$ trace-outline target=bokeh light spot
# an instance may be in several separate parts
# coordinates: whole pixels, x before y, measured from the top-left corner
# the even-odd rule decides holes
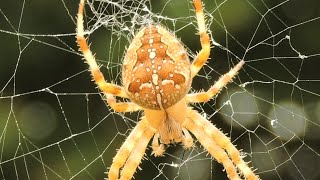
[[[219,96],[220,99],[218,103],[220,108],[221,107],[222,107],[220,111],[219,111],[223,116],[227,123],[232,123],[232,125],[239,128],[242,126],[247,127],[247,128],[253,125],[257,124],[258,108],[255,100],[253,96],[253,95],[248,92],[237,92],[235,93],[234,93],[229,97],[227,93],[224,93]],[[238,123],[233,123],[234,119]]]
[[[295,136],[299,137],[302,136],[306,128],[305,117],[302,107],[294,103],[290,102],[280,102],[280,103],[269,111],[268,116],[271,120],[269,125],[271,130],[278,135],[281,139],[285,140],[289,140]]]
[[[56,118],[56,114],[53,108],[48,104],[43,102],[37,101],[38,102],[34,102],[26,104],[21,110],[18,117],[19,125],[21,129],[23,134],[32,139],[35,140],[39,141],[44,139],[48,137],[56,128],[57,119]]]

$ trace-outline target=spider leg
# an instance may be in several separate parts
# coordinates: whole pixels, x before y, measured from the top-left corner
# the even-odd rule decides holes
[[[165,148],[163,144],[159,144],[159,135],[160,137],[159,133],[156,133],[153,138],[152,144],[152,148],[153,150],[151,154],[155,156],[156,157],[163,156],[164,152],[165,152]]]
[[[150,127],[149,128],[145,128],[145,129],[142,135],[137,143],[134,148],[126,162],[122,170],[120,180],[128,180],[132,178],[145,153],[145,151],[150,140],[154,134],[154,132],[155,130]]]
[[[120,172],[120,168],[122,168],[128,160],[128,157],[130,157],[134,149],[137,148],[137,144],[140,148],[139,149],[140,151],[142,145],[139,145],[139,141],[141,140],[145,141],[149,138],[150,141],[151,137],[145,138],[142,136],[149,136],[149,133],[146,133],[150,131],[148,122],[147,121],[145,117],[143,117],[141,121],[138,122],[135,128],[134,128],[121,147],[114,158],[108,174],[109,180],[118,180],[119,172]],[[143,154],[144,152],[146,150],[143,150]],[[134,173],[135,169],[133,169]]]
[[[110,106],[113,109],[117,112],[132,112],[137,111],[143,109],[140,106],[134,103],[130,102],[116,102],[116,100],[114,96],[110,94],[106,94],[105,92],[105,96],[107,97],[107,102]]]
[[[238,64],[227,73],[222,76],[207,92],[203,92],[197,93],[187,94],[186,99],[189,102],[193,103],[206,102],[208,101],[218,93],[219,93],[221,89],[229,83],[241,68],[245,62],[242,59]]]
[[[194,60],[191,66],[191,78],[193,78],[198,72],[202,67],[208,59],[210,54],[210,38],[208,34],[207,33],[206,29],[204,16],[202,8],[202,1],[200,0],[193,0],[194,6],[195,8],[198,25],[199,32],[200,36],[200,40],[202,48]]]
[[[165,149],[164,144],[159,144],[159,138],[160,134],[158,133],[156,133],[153,138],[152,145],[153,152],[151,153],[156,157],[163,156]],[[186,149],[190,149],[193,145],[193,141],[192,137],[188,131],[184,128],[182,128],[183,133],[182,142],[184,148]]]
[[[183,147],[186,149],[188,149],[192,147],[193,145],[193,141],[192,137],[188,131],[187,129],[183,128],[182,129],[182,130],[184,134],[183,141],[182,139]]]
[[[233,163],[230,159],[225,151],[213,140],[210,137],[206,131],[204,131],[202,126],[199,126],[194,122],[198,119],[193,119],[197,117],[189,117],[185,120],[184,125],[184,127],[188,130],[198,139],[201,144],[212,156],[215,159],[224,166],[225,169],[230,180],[241,180]]]
[[[239,150],[231,143],[230,139],[226,136],[218,129],[211,123],[203,117],[198,113],[192,110],[191,115],[191,121],[193,121],[193,125],[200,128],[202,132],[203,131],[218,144],[218,146],[226,150],[226,151],[233,162],[244,176],[247,180],[258,180],[259,178],[258,176],[254,174],[254,173],[244,160],[241,158]]]
[[[107,83],[105,80],[103,75],[99,67],[96,62],[95,58],[90,49],[88,45],[84,36],[83,15],[85,0],[80,0],[79,8],[77,16],[77,33],[76,38],[77,36],[77,42],[86,60],[90,67],[90,71],[92,75],[95,82],[101,91],[117,96],[123,97],[127,97],[126,93],[122,87],[111,83]]]

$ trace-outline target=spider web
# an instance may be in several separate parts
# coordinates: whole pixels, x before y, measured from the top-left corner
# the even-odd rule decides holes
[[[193,81],[192,91],[206,90],[241,59],[245,60],[246,64],[237,77],[218,96],[207,103],[193,105],[196,109],[231,138],[232,143],[242,150],[243,157],[255,170],[262,179],[273,179],[312,180],[319,179],[320,153],[320,48],[318,35],[320,31],[320,3],[315,0],[306,1],[292,0],[247,0],[243,1],[231,0],[205,0],[204,4],[207,28],[215,46],[207,64]],[[1,179],[103,179],[112,159],[142,114],[140,112],[123,114],[112,111],[106,104],[93,82],[75,42],[75,18],[79,1],[66,1],[14,0],[0,3],[0,175]],[[200,48],[195,15],[191,1],[173,0],[147,1],[119,0],[90,1],[86,4],[85,27],[88,39],[107,80],[120,84],[122,58],[129,43],[136,31],[142,26],[150,22],[162,24],[176,34],[186,46],[191,59]],[[135,175],[135,179],[191,179],[228,179],[222,167],[197,143],[191,150],[185,150],[178,144],[169,146],[164,157],[156,158],[150,155],[150,149],[147,150],[146,157]]]

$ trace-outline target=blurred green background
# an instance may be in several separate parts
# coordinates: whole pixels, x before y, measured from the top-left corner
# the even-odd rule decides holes
[[[223,90],[218,97],[205,104],[197,104],[193,106],[229,136],[238,149],[243,149],[243,158],[251,164],[262,179],[316,180],[320,178],[320,89],[320,35],[320,2],[316,0],[303,1],[299,0],[204,0],[207,25],[210,35],[220,45],[212,49],[210,60],[193,82],[193,92],[208,88],[222,75],[243,58],[247,63],[232,84]],[[75,42],[75,17],[78,6],[78,0],[13,0],[0,3],[0,175],[1,179],[50,179],[103,179],[117,151],[143,113],[122,114],[116,113],[107,106],[93,82]],[[121,62],[127,46],[134,34],[147,20],[164,25],[176,34],[188,49],[191,59],[200,48],[192,2],[188,0],[152,0],[148,1],[120,1],[96,2],[86,6],[86,24],[90,30],[89,42],[108,81],[121,82]],[[210,157],[197,142],[195,147],[190,150],[184,150],[179,144],[168,147],[165,157],[157,158],[151,156],[149,148],[140,169],[135,175],[135,179],[173,179],[186,180],[227,179],[223,167]]]

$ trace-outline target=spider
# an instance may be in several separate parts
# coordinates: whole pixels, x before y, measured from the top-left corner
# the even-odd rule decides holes
[[[139,30],[129,46],[124,58],[122,68],[122,86],[106,82],[86,41],[84,34],[83,15],[85,0],[80,0],[79,8],[77,16],[77,42],[84,57],[89,66],[90,71],[96,84],[106,97],[106,100],[110,107],[117,112],[131,112],[140,110],[144,110],[144,115],[136,125],[119,150],[113,159],[112,164],[108,173],[109,180],[114,180],[118,179],[125,180],[132,178],[144,155],[147,147],[151,139],[152,154],[155,156],[163,156],[165,151],[165,145],[172,143],[181,143],[187,149],[193,147],[193,139],[191,133],[211,155],[215,159],[224,166],[228,177],[232,180],[237,180],[243,178],[250,180],[258,180],[259,178],[248,166],[241,157],[240,153],[227,136],[197,112],[188,105],[191,103],[197,103],[206,102],[216,95],[234,77],[244,64],[243,59],[233,68],[227,73],[222,76],[208,91],[196,93],[187,94],[191,87],[191,81],[208,59],[210,54],[210,38],[206,29],[201,0],[193,0],[200,37],[201,46],[202,48],[191,64],[187,53],[181,42],[170,32],[160,25],[149,24]],[[127,98],[132,102],[117,102],[115,96]]]

